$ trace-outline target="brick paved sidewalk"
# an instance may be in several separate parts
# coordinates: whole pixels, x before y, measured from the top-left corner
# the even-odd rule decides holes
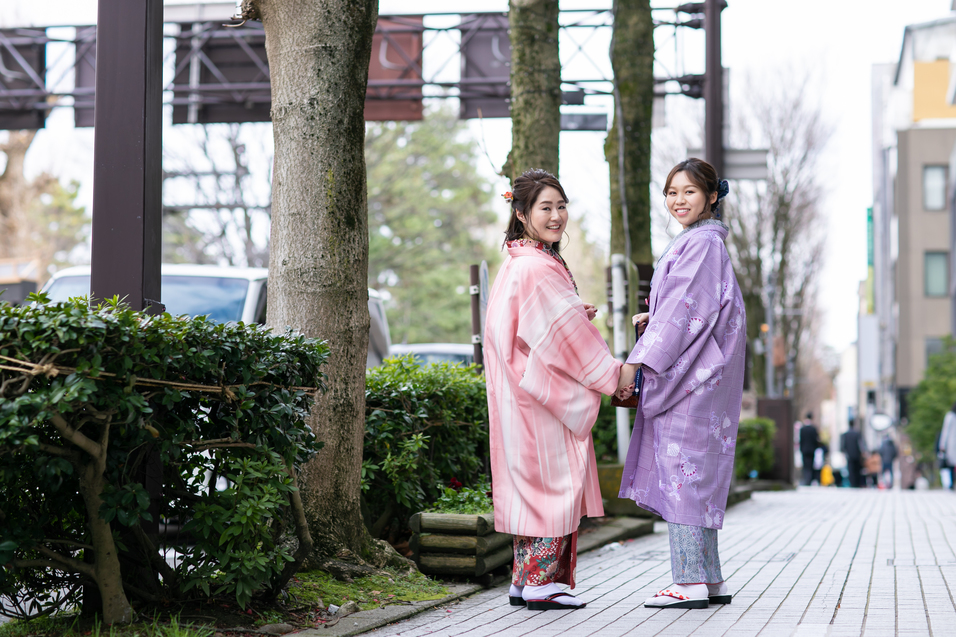
[[[731,605],[686,611],[643,608],[643,601],[671,582],[666,526],[659,524],[655,534],[586,554],[579,558],[577,595],[589,602],[582,610],[534,612],[507,604],[507,586],[485,591],[462,601],[365,634],[371,637],[393,636],[541,637],[559,635],[613,637],[627,635],[718,636],[842,636],[956,635],[956,552],[956,493],[939,491],[913,492],[807,488],[793,492],[755,493],[752,500],[729,509],[719,540],[724,575],[734,595]]]

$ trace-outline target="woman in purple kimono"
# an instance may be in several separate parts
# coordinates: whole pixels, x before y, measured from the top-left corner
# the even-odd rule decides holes
[[[731,597],[722,578],[717,548],[717,532],[722,526],[732,473],[744,375],[746,320],[742,297],[724,242],[729,228],[719,220],[719,204],[728,189],[711,165],[693,157],[672,168],[663,190],[668,211],[685,229],[670,242],[659,261],[650,286],[649,313],[633,317],[642,334],[624,366],[632,374],[642,367],[643,382],[619,497],[634,499],[638,505],[663,517],[668,523],[674,584],[645,602],[647,607],[706,608],[709,603],[730,603]]]

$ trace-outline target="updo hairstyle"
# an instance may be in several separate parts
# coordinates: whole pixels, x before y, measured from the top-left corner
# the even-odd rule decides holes
[[[548,187],[556,188],[567,203],[568,198],[562,186],[555,176],[542,169],[531,168],[515,179],[512,188],[511,214],[506,232],[505,242],[520,239],[525,236],[526,226],[518,217],[518,212],[528,215],[544,189]],[[555,251],[559,251],[559,242],[554,242],[551,247]]]
[[[669,173],[665,182],[663,193],[666,197],[673,179],[679,172],[684,172],[689,180],[704,192],[709,206],[709,211],[714,218],[719,218],[719,209],[721,200],[727,193],[726,181],[720,180],[714,167],[706,161],[696,158],[690,158],[677,164]],[[710,196],[714,193],[718,194],[717,200],[713,203],[709,203]]]

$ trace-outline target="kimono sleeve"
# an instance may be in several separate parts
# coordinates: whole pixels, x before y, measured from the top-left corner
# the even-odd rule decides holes
[[[616,390],[621,363],[613,358],[596,328],[588,321],[581,301],[560,274],[550,268],[537,266],[533,274],[535,281],[534,290],[520,302],[517,335],[529,348],[528,360],[519,387],[529,394],[582,440],[587,438],[596,419],[600,401],[599,392],[610,395]]]
[[[708,338],[721,310],[722,268],[726,252],[721,240],[710,237],[710,233],[702,233],[688,240],[688,244],[659,284],[662,288],[655,294],[657,301],[641,339],[636,344],[626,362],[634,364],[641,364],[660,374],[673,367],[680,361],[683,354],[694,348],[698,341]]]

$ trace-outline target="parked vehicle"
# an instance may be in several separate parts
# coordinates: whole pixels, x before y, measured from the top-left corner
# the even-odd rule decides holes
[[[163,264],[161,277],[162,287],[161,299],[170,314],[195,316],[206,315],[211,321],[222,322],[232,321],[263,324],[266,320],[268,270],[264,268],[249,268],[183,264]],[[390,345],[389,329],[381,296],[370,288],[368,304],[371,323],[367,362],[367,367],[379,365],[389,355]],[[58,271],[41,289],[56,303],[73,297],[90,295],[90,266],[77,266]]]
[[[402,356],[411,353],[420,365],[442,362],[455,363],[468,366],[474,362],[474,345],[450,343],[424,343],[422,344],[392,344],[390,351],[392,356]]]

